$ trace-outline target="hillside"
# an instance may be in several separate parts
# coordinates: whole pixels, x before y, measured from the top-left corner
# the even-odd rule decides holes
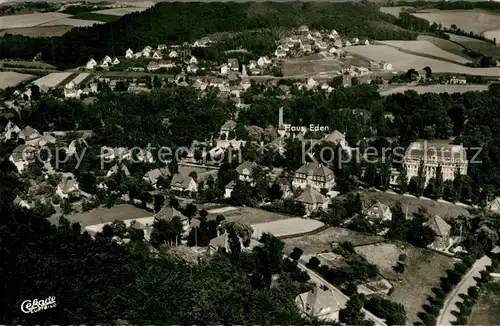
[[[294,28],[304,24],[315,29],[336,29],[339,33],[360,38],[381,39],[416,39],[416,33],[395,28],[397,18],[379,11],[377,6],[373,4],[349,3],[303,3],[299,5],[292,3],[178,3],[160,3],[144,12],[125,15],[118,20],[103,25],[84,28],[76,28],[61,37],[47,39],[35,39],[19,36],[6,36],[0,39],[0,56],[4,58],[15,58],[30,59],[41,50],[43,59],[62,67],[72,67],[83,64],[92,55],[99,58],[107,54],[121,55],[128,48],[140,48],[146,45],[169,44],[180,44],[184,42],[191,42],[207,34],[228,31],[240,31],[266,28],[271,29],[279,27]]]

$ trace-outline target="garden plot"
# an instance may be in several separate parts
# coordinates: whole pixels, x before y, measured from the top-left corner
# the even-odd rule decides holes
[[[40,87],[44,86],[48,88],[56,87],[57,86],[73,74],[72,72],[62,72],[58,73],[52,73],[43,77],[40,78],[35,81],[34,80],[34,84]]]
[[[94,25],[95,24],[103,24],[105,23],[101,21],[85,20],[69,18],[62,18],[60,19],[55,20],[39,25],[42,26],[60,26],[62,25],[76,27],[89,27]]]
[[[70,17],[70,15],[62,13],[54,12],[50,12],[48,13],[36,13],[32,14],[16,15],[6,16],[0,17],[0,30],[16,28],[21,28],[37,26],[67,17]],[[60,23],[55,25],[61,25]]]
[[[464,66],[457,64],[411,54],[400,51],[393,47],[386,45],[362,45],[345,48],[345,50],[351,53],[365,57],[373,61],[378,62],[385,61],[391,63],[394,69],[403,72],[413,68],[414,69],[420,70],[427,66],[431,67],[432,71],[436,73],[447,73],[462,74],[484,76],[500,76],[500,68],[495,67],[489,68],[475,68]]]
[[[381,243],[354,248],[356,252],[366,258],[368,262],[378,266],[381,275],[393,285],[393,289],[389,299],[395,302],[401,303],[406,308],[408,320],[406,325],[411,325],[420,319],[416,315],[422,310],[422,306],[426,301],[428,295],[432,294],[432,287],[438,286],[440,282],[440,278],[446,275],[446,270],[453,266],[453,259],[449,257],[424,249],[418,248],[408,245],[403,246],[390,243]],[[407,264],[403,274],[398,274],[394,272],[393,268],[396,264],[401,253],[407,256]]]
[[[266,211],[261,209],[254,208],[248,207],[238,207],[237,209],[233,209],[229,210],[224,209],[222,212],[220,210],[210,214],[214,219],[217,215],[222,214],[228,221],[232,221],[249,225],[270,222],[287,219],[291,217],[285,215]]]
[[[253,238],[259,239],[265,233],[269,233],[277,237],[292,236],[296,234],[298,235],[316,230],[321,228],[325,225],[321,222],[313,219],[297,218],[299,217],[283,220],[265,223],[260,223],[251,225],[254,231]]]
[[[413,54],[430,56],[456,62],[461,64],[465,64],[471,61],[459,55],[453,54],[449,52],[443,50],[438,47],[430,42],[424,40],[410,41],[402,41],[392,40],[390,41],[380,41],[376,42],[379,43],[391,46],[407,51],[414,52]]]
[[[0,89],[4,89],[8,87],[13,87],[17,85],[23,81],[33,77],[32,75],[19,73],[15,72],[8,71],[6,72],[0,72]]]

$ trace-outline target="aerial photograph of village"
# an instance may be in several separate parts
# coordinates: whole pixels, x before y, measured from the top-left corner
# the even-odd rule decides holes
[[[198,2],[99,1],[0,2],[0,296],[0,325],[214,325],[477,326],[500,325],[500,1],[365,1]]]

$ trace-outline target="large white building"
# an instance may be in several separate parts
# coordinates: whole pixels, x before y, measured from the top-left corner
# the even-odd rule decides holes
[[[453,180],[457,169],[461,175],[466,175],[468,163],[466,150],[462,145],[442,144],[435,144],[424,141],[411,143],[405,153],[404,164],[407,170],[408,181],[413,177],[417,177],[420,163],[423,159],[424,165],[424,170],[426,177],[426,182],[428,182],[430,178],[436,177],[436,169],[440,164],[442,169],[443,180]]]

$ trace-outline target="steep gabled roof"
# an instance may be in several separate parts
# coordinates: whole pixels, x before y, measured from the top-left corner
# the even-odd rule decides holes
[[[193,178],[189,176],[185,176],[179,173],[173,176],[170,186],[179,187],[179,188],[188,189],[192,179],[194,182],[194,179]]]
[[[257,162],[245,161],[236,168],[236,172],[239,174],[240,174],[244,171],[242,170],[248,169],[250,174],[252,174],[254,168],[258,166]]]
[[[451,226],[447,223],[438,215],[435,215],[425,223],[425,225],[432,229],[435,232],[436,236],[443,237],[447,236],[451,230]]]
[[[345,135],[337,130],[336,130],[331,133],[325,136],[322,140],[324,141],[331,142],[337,144],[341,142],[343,140],[345,140]]]
[[[324,309],[331,308],[330,312],[338,311],[344,307],[345,303],[345,299],[339,296],[331,290],[324,290],[316,287],[312,290],[301,294],[297,297],[296,301],[300,307],[303,312],[310,316],[323,317],[319,315]]]
[[[367,209],[365,212],[369,214],[376,214],[380,217],[382,218],[385,213],[389,211],[390,213],[390,209],[389,206],[386,205],[379,201],[377,201],[377,202]]]
[[[299,168],[296,172],[296,173],[305,174],[309,176],[318,176],[325,177],[333,173],[334,172],[327,167],[321,164],[313,162],[307,162]]]
[[[164,206],[159,212],[154,215],[155,220],[156,219],[170,221],[173,217],[177,216],[181,218],[181,220],[184,220],[188,218],[185,216],[180,212],[174,208],[169,206]]]
[[[319,192],[313,188],[311,187],[307,187],[302,193],[302,194],[297,197],[296,200],[297,201],[307,204],[311,204],[311,205],[320,203],[321,204],[322,204],[327,201],[327,198],[324,196]]]

